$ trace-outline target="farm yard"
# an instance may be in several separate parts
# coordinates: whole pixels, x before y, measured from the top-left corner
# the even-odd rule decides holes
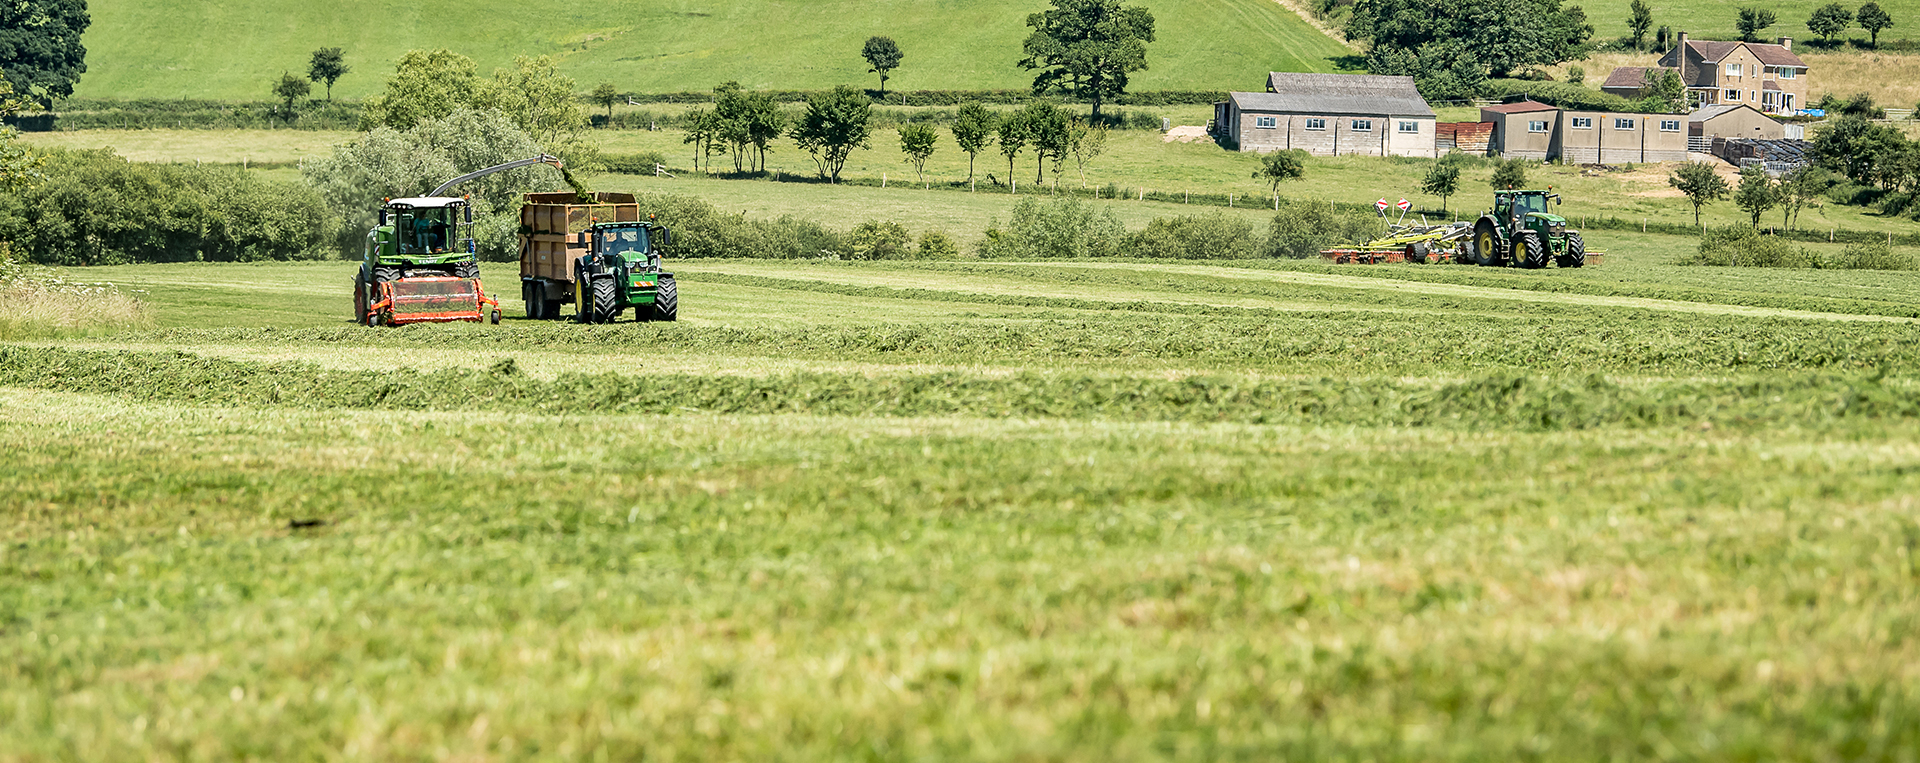
[[[1916,483],[1914,273],[1740,270],[1711,277],[1628,252],[1587,270],[1497,271],[1447,266],[1109,261],[1080,263],[676,261],[685,304],[680,324],[355,327],[347,321],[345,264],[144,265],[85,270],[149,301],[151,328],[0,345],[0,435],[13,454],[0,479],[4,668],[4,759],[299,758],[326,748],[348,758],[820,759],[834,757],[1061,760],[1892,757],[1915,746]]]

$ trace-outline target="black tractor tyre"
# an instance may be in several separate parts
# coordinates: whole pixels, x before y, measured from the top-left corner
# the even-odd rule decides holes
[[[658,279],[658,287],[652,308],[652,320],[670,322],[677,321],[678,296],[675,279],[669,276]]]
[[[593,323],[591,296],[588,291],[590,282],[584,268],[576,266],[574,273],[574,302],[576,313],[574,321],[578,323]]]
[[[1490,220],[1482,219],[1475,227],[1474,235],[1470,243],[1470,247],[1473,264],[1481,266],[1501,266],[1504,262],[1501,244],[1496,227]]]
[[[593,279],[591,286],[593,307],[593,323],[606,323],[614,321],[622,310],[619,300],[615,280],[610,277],[601,277]]]
[[[1583,238],[1577,232],[1569,232],[1567,236],[1567,244],[1566,253],[1557,257],[1557,264],[1563,268],[1579,268],[1585,266],[1586,256]]]
[[[534,282],[522,282],[522,296],[525,309],[525,317],[531,320],[543,320],[545,316],[542,309],[545,305],[545,301],[540,293],[540,285]]]
[[[1550,251],[1546,249],[1543,241],[1536,232],[1523,230],[1513,237],[1509,258],[1515,266],[1528,269],[1544,268],[1550,260]]]
[[[1404,254],[1406,262],[1417,264],[1428,264],[1430,247],[1426,242],[1415,242],[1407,245]]]
[[[392,267],[376,266],[373,270],[373,283],[386,283],[400,280],[404,272],[400,268]]]
[[[355,322],[364,326],[368,321],[369,306],[371,302],[369,293],[370,289],[365,268],[364,267],[356,273],[354,281]]]
[[[466,263],[457,263],[453,265],[452,272],[455,278],[470,279],[475,279],[479,277],[480,272],[477,262],[470,262]]]

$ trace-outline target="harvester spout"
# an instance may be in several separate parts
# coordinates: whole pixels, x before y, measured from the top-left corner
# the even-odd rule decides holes
[[[537,156],[489,167],[454,178],[442,184],[426,196],[439,197],[448,189],[459,184],[499,172],[521,168],[537,164],[548,164],[557,168],[563,168],[562,160],[552,155],[542,154]]]

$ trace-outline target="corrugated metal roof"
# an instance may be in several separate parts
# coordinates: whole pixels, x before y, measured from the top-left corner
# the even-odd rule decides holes
[[[1411,76],[1288,73],[1274,72],[1269,76],[1267,93],[1234,92],[1229,95],[1242,111],[1257,111],[1295,113],[1434,117],[1435,113],[1417,91]]]

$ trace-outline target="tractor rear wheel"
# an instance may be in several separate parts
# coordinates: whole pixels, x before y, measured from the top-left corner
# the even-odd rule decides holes
[[[1496,233],[1495,226],[1491,221],[1483,219],[1476,225],[1472,245],[1472,260],[1475,265],[1484,266],[1498,266],[1502,264],[1502,258],[1499,249],[1501,243]]]
[[[616,320],[622,309],[619,303],[615,280],[610,277],[599,277],[592,280],[593,323],[607,323]]]
[[[1585,252],[1583,238],[1577,233],[1568,233],[1566,253],[1557,257],[1557,264],[1563,268],[1576,268],[1583,267],[1585,263]]]
[[[1520,231],[1513,239],[1510,259],[1515,266],[1532,269],[1544,267],[1549,261],[1550,251],[1546,249],[1540,237],[1535,231]]]
[[[658,287],[652,309],[652,320],[659,321],[677,321],[677,310],[678,304],[677,287],[673,278],[669,276],[663,276],[658,281]]]

